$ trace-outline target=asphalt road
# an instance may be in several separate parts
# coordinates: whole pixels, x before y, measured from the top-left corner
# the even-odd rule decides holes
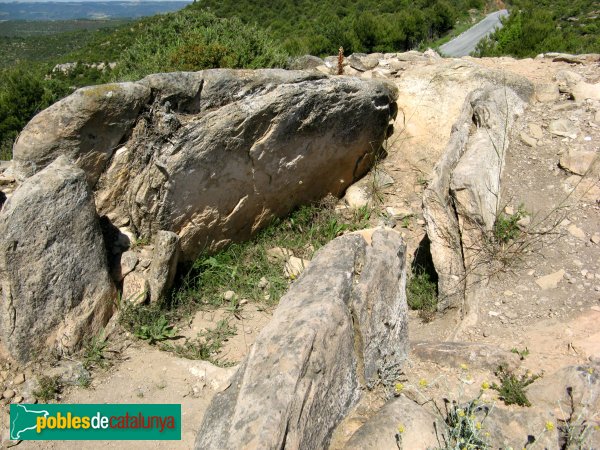
[[[481,21],[449,42],[441,46],[440,49],[444,55],[454,57],[459,57],[468,55],[475,50],[477,43],[484,37],[496,29],[502,26],[499,18],[508,16],[508,10],[501,10],[488,15]]]

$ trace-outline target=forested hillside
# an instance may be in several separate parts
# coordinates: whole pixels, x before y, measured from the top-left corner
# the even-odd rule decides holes
[[[592,53],[600,53],[600,2],[591,0],[512,0],[511,15],[505,23],[503,28],[487,39],[481,42],[478,49],[479,56],[492,56],[511,55],[517,57],[530,57],[545,52]]]
[[[338,47],[343,46],[347,54],[354,52],[388,52],[406,50],[416,47],[419,43],[438,38],[453,27],[458,18],[467,16],[467,10],[474,8],[482,9],[486,2],[482,0],[340,0],[329,2],[314,0],[280,0],[266,1],[244,0],[233,1],[211,0],[202,0],[191,7],[209,9],[220,17],[230,17],[237,16],[247,23],[255,23],[268,27],[273,37],[278,39],[289,53],[296,54],[330,55],[337,53]]]

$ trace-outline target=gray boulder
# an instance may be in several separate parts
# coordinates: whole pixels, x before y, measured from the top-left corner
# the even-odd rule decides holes
[[[86,87],[79,89],[69,96],[54,104],[37,115],[29,122],[16,140],[13,151],[14,171],[20,181],[43,169],[60,155],[66,155],[85,171],[92,186],[97,180],[116,147],[133,125],[142,106],[148,102],[151,90],[142,85],[134,83],[120,83]]]
[[[17,360],[25,362],[39,354],[55,348],[65,354],[76,348],[84,337],[96,335],[112,315],[115,290],[108,271],[104,243],[92,196],[83,171],[77,168],[64,157],[60,157],[46,168],[28,179],[17,189],[0,214],[0,280],[2,291],[2,307],[0,311],[0,327],[3,343]]]
[[[314,69],[325,64],[324,60],[318,57],[310,55],[304,55],[292,59],[289,63],[288,68],[292,70],[309,70]]]
[[[319,199],[330,193],[340,197],[347,187],[366,173],[385,137],[394,109],[395,88],[381,82],[342,78],[328,78],[313,73],[276,70],[246,71],[217,70],[192,75],[203,79],[193,84],[201,87],[197,114],[180,114],[163,104],[154,103],[149,114],[139,120],[129,140],[117,152],[96,186],[96,204],[101,215],[130,221],[136,235],[151,238],[161,229],[179,234],[182,261],[194,260],[201,251],[216,251],[231,242],[245,239],[276,217],[283,216],[299,205]],[[190,111],[193,90],[186,91],[176,74],[159,74],[151,82],[156,99],[162,98],[161,92],[167,92],[173,103],[182,104]]]
[[[354,53],[349,56],[346,60],[347,64],[351,67],[358,71],[363,72],[373,69],[378,66],[380,59],[383,59],[383,54],[379,53],[372,54]]]
[[[173,283],[176,273],[179,254],[179,237],[175,233],[167,231],[159,231],[156,236],[154,244],[154,250],[148,274],[148,280],[150,291],[150,296],[151,302],[157,302],[166,295]]]
[[[420,450],[438,447],[439,442],[434,426],[441,420],[437,416],[418,404],[403,395],[391,400],[360,428],[352,436],[344,448],[346,450],[381,450],[386,449],[393,450],[399,448],[403,450]]]
[[[384,229],[339,237],[319,251],[308,267],[282,299],[270,322],[258,337],[250,353],[242,363],[228,389],[216,396],[209,407],[197,435],[196,449],[228,449],[251,448],[273,449],[326,448],[335,427],[358,401],[362,390],[384,380],[395,379],[408,350],[407,309],[405,294],[405,245],[397,232]]]
[[[443,156],[435,167],[431,182],[425,190],[423,198],[423,212],[430,241],[432,258],[438,277],[439,310],[451,307],[460,307],[468,313],[467,287],[476,286],[480,276],[477,272],[481,262],[478,258],[487,257],[481,247],[483,240],[494,225],[495,218],[499,211],[500,181],[509,142],[509,132],[517,115],[523,112],[524,103],[515,92],[506,88],[487,88],[472,92],[466,100],[459,118],[453,127],[451,136]]]

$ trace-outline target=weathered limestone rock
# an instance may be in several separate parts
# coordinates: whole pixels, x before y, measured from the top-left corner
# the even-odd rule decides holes
[[[117,153],[97,185],[97,207],[102,215],[129,218],[137,235],[152,238],[158,230],[168,230],[179,234],[182,261],[192,260],[203,250],[216,251],[233,240],[244,240],[275,217],[285,215],[298,205],[322,198],[329,192],[337,196],[367,171],[385,136],[393,112],[391,105],[396,91],[384,83],[347,78],[325,78],[315,73],[272,70],[246,71],[217,70],[196,73],[194,77],[202,77],[199,114],[178,119],[179,127],[174,132],[154,134],[168,116],[179,116],[164,105],[153,105],[154,114],[137,122],[131,138]],[[162,74],[161,89],[167,91],[165,84],[179,82],[163,78],[170,74]],[[177,94],[180,103],[185,94]]]
[[[355,184],[348,188],[345,194],[344,199],[348,206],[353,209],[357,209],[365,207],[371,203],[372,199],[368,192],[366,188]]]
[[[139,272],[131,272],[124,278],[121,296],[122,300],[128,304],[139,305],[145,303],[148,297],[150,290],[150,285],[147,277],[143,274]]]
[[[394,117],[397,91],[391,84],[343,77],[329,78],[316,72],[277,70],[240,70],[218,69],[191,73],[152,74],[136,83],[112,84],[81,89],[39,114],[25,127],[15,146],[15,171],[22,180],[44,167],[61,154],[69,155],[85,173],[94,188],[97,210],[114,224],[126,224],[137,237],[152,239],[160,229],[171,231],[179,235],[182,261],[192,260],[203,250],[216,251],[234,240],[244,240],[275,217],[287,214],[296,206],[322,198],[329,193],[340,196],[346,188],[366,173],[387,134],[390,120]]]
[[[116,266],[117,272],[115,278],[118,281],[120,281],[135,269],[139,261],[139,258],[137,253],[133,251],[126,251],[121,255],[119,264]]]
[[[384,56],[381,54],[371,54],[355,53],[347,57],[346,60],[347,64],[354,69],[360,72],[364,72],[373,69],[378,66],[380,58]]]
[[[530,136],[526,133],[525,132],[521,132],[520,135],[520,137],[523,143],[530,147],[536,147],[537,145],[537,140]]]
[[[76,347],[84,337],[97,334],[112,315],[115,290],[108,271],[103,239],[91,192],[84,171],[75,167],[65,156],[60,158],[24,182],[5,205],[0,216],[0,280],[2,288],[2,305],[0,316],[2,338],[10,353],[19,361],[27,361],[38,354],[55,348],[66,353]]]
[[[530,123],[528,126],[529,132],[531,136],[537,140],[543,139],[544,135],[544,134],[543,130],[540,125],[539,125],[535,123]]]
[[[13,149],[14,171],[20,181],[43,169],[60,155],[65,155],[74,161],[76,165],[84,170],[91,184],[95,184],[115,148],[134,124],[143,105],[147,103],[150,97],[150,90],[144,86],[136,83],[120,83],[86,87],[80,89],[41,112],[32,119],[23,130],[16,141]]]
[[[476,279],[467,280],[468,275],[477,278],[472,268],[477,265],[478,252],[483,234],[492,229],[498,209],[499,185],[509,138],[505,130],[510,130],[516,115],[523,112],[523,102],[511,89],[497,88],[475,90],[466,100],[459,118],[455,125],[444,154],[435,167],[432,179],[424,193],[423,202],[427,231],[431,244],[431,252],[438,278],[439,309],[461,306],[467,312],[465,301],[466,288],[477,283]]]
[[[417,52],[398,54],[398,59],[416,60],[402,68],[401,63],[390,61],[390,67],[395,66],[397,70],[402,70],[402,75],[393,81],[398,88],[398,98],[397,103],[399,112],[394,123],[394,134],[388,139],[389,153],[400,152],[410,168],[415,168],[428,175],[443,155],[454,126],[462,111],[465,101],[471,92],[477,89],[491,87],[504,87],[517,93],[523,101],[527,101],[532,97],[534,90],[533,84],[525,78],[510,72],[488,69],[466,59],[444,59],[433,64],[428,63],[429,59]],[[407,185],[400,188],[408,189],[413,186]]]
[[[364,424],[351,438],[344,448],[348,450],[377,450],[398,448],[396,438],[397,434],[401,440],[400,448],[404,450],[420,450],[428,448],[434,448],[438,446],[438,440],[436,436],[434,425],[439,419],[423,407],[402,395],[389,401],[375,416]],[[399,432],[399,427],[402,427],[402,433]]]
[[[565,70],[561,70],[556,74],[556,78],[559,85],[560,91],[569,94],[575,101],[580,102],[587,99],[600,100],[600,83],[593,84],[587,83],[583,77],[577,73]]]
[[[309,265],[310,261],[300,258],[294,256],[290,256],[286,263],[284,267],[284,275],[289,279],[294,279],[298,278],[305,268]]]
[[[565,275],[565,271],[562,269],[556,272],[537,278],[536,283],[542,290],[555,289],[559,286],[558,285]]]
[[[159,231],[155,237],[154,250],[151,263],[149,269],[148,278],[151,302],[158,302],[161,298],[165,296],[172,285],[176,274],[177,265],[179,254],[179,237],[175,233],[167,231]]]
[[[599,158],[599,154],[593,151],[584,150],[568,149],[561,157],[559,163],[560,167],[574,174],[585,176],[595,159]]]
[[[578,130],[576,126],[568,119],[558,119],[550,122],[548,129],[550,133],[559,136],[568,137],[572,139],[576,138],[578,134]]]
[[[324,60],[318,57],[310,55],[305,55],[294,58],[289,64],[289,69],[294,70],[307,70],[314,69],[325,64]]]
[[[405,246],[399,234],[391,230],[377,230],[358,234],[349,234],[336,239],[319,251],[309,266],[282,299],[271,321],[261,333],[227,389],[216,396],[206,412],[203,423],[197,435],[196,449],[228,449],[251,448],[273,449],[326,448],[334,428],[359,399],[361,390],[372,385],[379,377],[388,375],[399,369],[407,351],[407,309],[405,295]]]
[[[535,85],[535,96],[537,101],[541,103],[549,103],[554,102],[560,99],[560,94],[558,85],[555,83],[539,83]]]
[[[495,371],[500,365],[510,370],[514,370],[520,366],[520,360],[518,355],[501,349],[497,347],[484,344],[459,342],[418,342],[413,344],[412,349],[412,355],[424,361],[430,361],[443,366],[448,366],[459,368],[466,363],[470,368],[483,369]]]

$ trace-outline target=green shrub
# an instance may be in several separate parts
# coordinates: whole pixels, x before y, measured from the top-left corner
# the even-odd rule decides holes
[[[437,308],[437,286],[428,273],[421,269],[417,269],[407,282],[406,293],[407,291],[407,302],[410,308],[416,310],[420,310],[420,317],[427,321],[431,320]]]
[[[47,402],[51,400],[55,400],[57,396],[61,391],[61,387],[58,376],[47,376],[45,375],[38,378],[38,387],[33,391],[33,395],[39,400],[43,402]]]
[[[521,406],[532,406],[526,395],[526,387],[533,383],[537,379],[542,375],[530,374],[529,373],[519,376],[502,366],[499,366],[496,372],[496,376],[500,379],[500,385],[493,383],[490,387],[497,391],[500,399],[507,405],[515,404]]]
[[[268,34],[256,27],[244,24],[238,18],[220,19],[210,13],[193,8],[187,8],[179,12],[154,17],[138,23],[139,37],[123,51],[114,74],[115,79],[135,80],[152,73],[183,70],[192,71],[210,68],[256,68],[281,67],[287,62],[288,55],[279,44],[271,40]]]
[[[219,365],[231,365],[226,361],[222,361],[216,358],[216,354],[221,350],[223,343],[236,334],[236,330],[235,326],[230,325],[228,321],[224,319],[219,321],[214,329],[209,329],[202,333],[199,333],[198,337],[194,339],[188,339],[182,344],[177,344],[173,345],[167,344],[163,344],[162,348],[167,351],[171,351],[176,354],[187,359],[198,360],[207,360]]]
[[[514,214],[509,215],[502,212],[498,215],[494,224],[493,234],[496,241],[502,243],[506,243],[519,237],[521,231],[518,224],[520,220],[528,215],[522,204]]]
[[[589,53],[600,53],[600,24],[598,23],[595,2],[587,0],[514,0],[510,17],[504,20],[504,27],[480,42],[475,53],[479,56],[494,56],[511,55],[517,57],[532,57],[546,52]]]

